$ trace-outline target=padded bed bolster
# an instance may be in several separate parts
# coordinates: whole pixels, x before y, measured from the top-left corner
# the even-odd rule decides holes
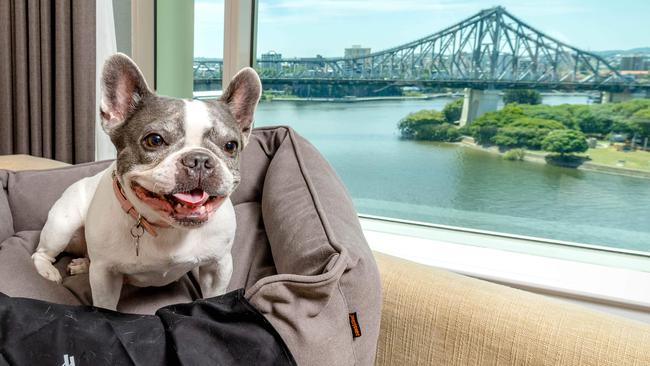
[[[9,203],[13,216],[15,233],[26,230],[41,230],[46,221],[49,210],[60,197],[67,187],[82,178],[94,175],[108,167],[112,161],[95,162],[54,169],[12,172],[9,175],[7,192],[8,190]]]
[[[10,171],[0,171],[0,183],[2,186],[2,190],[0,190],[0,243],[14,234],[13,220],[13,216],[9,206],[9,203],[7,197],[7,188]]]
[[[269,321],[282,337],[300,365],[374,365],[381,310],[380,282],[376,264],[365,240],[351,199],[334,171],[314,147],[288,127],[270,127],[253,130],[250,142],[241,155],[241,183],[231,197],[237,218],[237,230],[232,251],[234,265],[229,290],[244,288],[246,297]],[[13,224],[0,224],[0,235],[7,237],[0,245],[0,291],[12,296],[20,296],[67,304],[91,304],[88,275],[67,276],[63,270],[72,257],[62,254],[55,266],[64,274],[63,286],[45,280],[36,273],[30,258],[50,208],[68,186],[81,178],[93,175],[107,167],[111,162],[98,162],[45,171],[0,172],[5,191],[0,195],[0,217],[12,218]],[[151,314],[162,306],[197,299],[198,293],[192,280],[187,275],[179,281],[162,288],[137,288],[125,285],[117,310],[125,312]],[[356,328],[361,334],[354,334],[349,318],[351,313],[356,313]]]
[[[319,365],[369,365],[374,363],[375,346],[378,337],[381,301],[379,276],[373,256],[365,240],[351,199],[334,171],[313,146],[289,128],[257,129],[257,136],[266,135],[265,142],[275,141],[277,145],[266,174],[262,196],[261,210],[269,245],[278,275],[263,277],[246,291],[246,296],[271,322],[284,338],[299,364]],[[362,336],[354,338],[350,323],[350,313],[356,313]]]

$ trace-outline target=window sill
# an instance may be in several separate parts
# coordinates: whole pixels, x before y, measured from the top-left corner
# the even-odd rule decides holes
[[[603,252],[592,248],[565,248],[519,237],[496,236],[474,231],[468,232],[448,228],[434,227],[361,216],[361,224],[370,246],[373,250],[427,265],[445,269],[462,274],[535,292],[595,305],[603,310],[626,315],[650,323],[650,257],[624,253]],[[543,248],[548,252],[542,255]]]

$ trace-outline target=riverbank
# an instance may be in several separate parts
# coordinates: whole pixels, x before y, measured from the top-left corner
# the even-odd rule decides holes
[[[385,101],[361,103],[312,103],[276,102],[260,103],[255,116],[257,126],[288,124],[313,144],[329,162],[346,186],[358,211],[367,214],[447,225],[598,245],[604,245],[633,250],[647,250],[650,237],[647,215],[636,214],[650,207],[650,187],[648,180],[619,175],[565,169],[549,165],[509,162],[492,155],[456,144],[404,140],[399,138],[395,123],[408,114],[424,109],[442,110],[452,98],[440,98],[432,100]],[[544,102],[551,105],[587,103],[585,97],[547,97]]]
[[[447,98],[462,97],[463,93],[439,93],[437,94],[431,94],[412,96],[392,96],[370,97],[352,97],[354,96],[339,98],[331,98],[309,97],[305,98],[290,96],[275,96],[269,99],[269,101],[296,102],[319,102],[342,103],[370,102],[381,101],[390,101],[413,100],[417,101],[420,100],[429,100],[439,98]]]
[[[431,100],[441,98],[460,98],[464,96],[464,93],[460,92],[449,92],[445,93],[440,93],[405,96],[390,96],[368,97],[360,97],[350,96],[339,98],[311,97],[283,96],[272,96],[264,101],[299,102],[318,102],[341,103],[373,102],[378,101],[410,101]],[[542,96],[549,97],[565,97],[588,96],[588,93],[574,92],[541,92]]]
[[[591,161],[584,161],[577,169],[602,173],[634,177],[639,178],[650,179],[650,171],[648,170],[633,169],[624,167],[609,165]],[[479,145],[474,142],[473,138],[465,136],[458,144],[474,149],[503,156],[505,152],[501,152],[497,146],[492,146],[486,147]],[[549,153],[526,150],[523,160],[529,162],[544,164],[547,164],[546,158],[549,154]],[[650,160],[650,152],[648,156]]]

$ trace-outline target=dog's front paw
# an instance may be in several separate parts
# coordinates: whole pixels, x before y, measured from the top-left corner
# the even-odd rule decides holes
[[[67,269],[68,273],[71,275],[75,275],[88,273],[90,261],[89,258],[75,258],[68,264]]]
[[[32,255],[33,262],[38,273],[45,278],[49,280],[60,284],[62,281],[62,277],[60,273],[52,264],[53,260],[52,261],[50,257],[43,253],[37,252]]]

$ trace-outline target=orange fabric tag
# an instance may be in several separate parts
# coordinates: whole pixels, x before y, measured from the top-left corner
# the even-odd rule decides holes
[[[354,338],[360,337],[362,335],[361,332],[357,316],[357,315],[356,311],[355,313],[349,313],[349,319],[353,337]]]

